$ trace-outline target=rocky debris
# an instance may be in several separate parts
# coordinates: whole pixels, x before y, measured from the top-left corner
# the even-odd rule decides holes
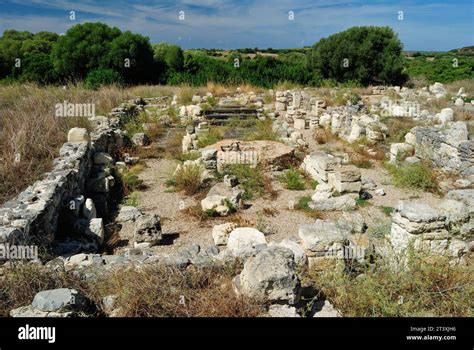
[[[233,256],[238,257],[244,257],[252,254],[262,248],[266,248],[267,244],[264,234],[258,230],[254,228],[248,227],[242,227],[236,228],[229,234],[227,245],[227,249]]]
[[[448,123],[448,122],[452,122],[454,119],[454,112],[452,108],[445,108],[441,110],[441,112],[435,115],[435,119],[441,124],[444,125]]]
[[[68,271],[74,269],[87,267],[94,266],[100,266],[104,265],[104,260],[100,254],[92,254],[80,253],[71,256],[65,259],[63,263],[64,268]]]
[[[88,131],[86,130],[88,129],[75,127],[69,130],[67,139],[69,143],[89,143],[90,141],[90,137]]]
[[[132,137],[131,139],[134,145],[139,146],[141,147],[150,145],[151,143],[151,141],[147,134],[143,133],[135,133]]]
[[[236,276],[234,280],[234,289],[237,294],[241,294],[251,298],[273,302],[293,304],[297,303],[300,297],[300,282],[296,274],[296,266],[292,251],[288,249],[280,247],[270,247],[249,258],[245,263],[244,267],[240,275]]]
[[[94,203],[92,199],[88,198],[87,198],[84,204],[83,211],[83,215],[85,218],[90,220],[96,218],[97,216],[97,211]]]
[[[356,201],[362,188],[362,185],[360,169],[352,165],[342,165],[337,164],[332,160],[340,158],[333,157],[322,157],[323,159],[330,160],[334,166],[331,166],[331,172],[318,170],[318,178],[326,178],[327,182],[320,182],[317,186],[315,192],[311,198],[312,202],[308,204],[311,209],[323,211],[352,210],[356,208]],[[324,162],[314,163],[312,164],[325,164]]]
[[[411,135],[409,141],[414,143],[415,150],[415,154],[418,158],[430,161],[437,167],[446,172],[460,175],[468,178],[474,174],[474,159],[472,155],[474,150],[474,141],[470,140],[466,123],[460,122],[449,122],[441,127],[416,127],[411,130],[411,134],[415,135],[415,141],[412,140]]]
[[[220,195],[209,195],[201,201],[201,207],[203,211],[208,213],[208,215],[214,215],[225,216],[229,214],[230,210],[228,201],[227,197]]]
[[[325,300],[319,300],[314,303],[312,311],[313,317],[342,317],[338,310],[336,310],[332,304],[329,301]]]
[[[260,165],[265,168],[280,169],[285,169],[294,159],[294,149],[280,142],[263,140],[251,141],[244,141],[232,139],[225,139],[205,148],[206,150],[210,149],[217,150],[217,170],[222,171],[226,165],[237,164],[244,164],[252,166]]]
[[[414,146],[407,143],[392,143],[390,146],[390,163],[395,163],[401,160],[403,160],[414,153]]]
[[[367,228],[367,225],[363,216],[360,213],[348,211],[347,212],[343,212],[342,219],[342,220],[350,225],[353,233],[357,233],[361,234],[365,232]]]
[[[385,190],[383,188],[380,188],[376,189],[374,193],[379,196],[385,196],[386,194]]]
[[[333,186],[336,191],[340,194],[347,193],[359,193],[361,189],[362,185],[361,180],[361,174],[360,169],[353,165],[345,165],[343,166],[338,166],[334,169],[334,173],[328,175],[328,183]]]
[[[429,86],[429,92],[435,95],[436,98],[441,98],[446,96],[447,92],[447,91],[443,84],[439,83],[440,82],[435,82],[434,84]]]
[[[94,164],[97,165],[112,166],[114,162],[113,157],[107,153],[103,152],[98,152],[94,154]]]
[[[34,237],[37,244],[47,244],[54,241],[60,216],[64,218],[63,224],[69,224],[72,228],[74,224],[83,215],[89,220],[94,211],[85,214],[84,209],[85,203],[83,194],[87,191],[96,208],[96,216],[103,216],[107,214],[108,191],[114,184],[114,179],[111,173],[111,164],[106,164],[105,159],[110,160],[107,156],[115,147],[122,144],[123,133],[118,129],[118,119],[99,117],[89,118],[93,127],[89,134],[86,129],[74,128],[69,131],[68,137],[69,141],[63,144],[59,151],[59,157],[53,161],[53,168],[50,172],[43,175],[41,180],[37,181],[22,192],[15,198],[5,203],[0,210],[0,239],[13,243],[17,238],[26,242],[29,238]]]
[[[415,202],[400,201],[392,218],[392,224],[390,237],[392,245],[397,253],[406,254],[407,249],[411,247],[416,250],[428,251],[432,253],[440,254],[462,259],[469,251],[469,243],[472,239],[473,233],[471,217],[474,210],[471,202],[462,200],[458,193],[465,198],[471,196],[474,190],[455,190],[459,192],[452,191],[440,205],[435,209],[425,203]]]
[[[357,194],[350,193],[338,196],[331,196],[327,198],[323,199],[319,199],[321,194],[320,190],[324,185],[318,185],[315,193],[312,197],[313,201],[308,204],[311,209],[321,211],[344,211],[353,210],[356,208],[359,195]],[[323,193],[327,193],[326,191]]]
[[[182,144],[182,151],[183,153],[187,153],[194,150],[198,150],[198,139],[197,135],[195,131],[194,125],[188,125],[186,129],[186,133],[183,137]]]
[[[243,199],[242,197],[245,191],[238,186],[230,187],[224,183],[217,183],[210,189],[207,195],[208,197],[215,196],[222,196],[226,198],[225,203],[229,208],[229,210],[234,209],[240,209],[243,205]]]
[[[328,183],[328,174],[333,173],[336,166],[341,165],[341,159],[332,155],[321,152],[313,153],[305,157],[301,166],[301,169],[308,173],[311,177],[320,183]]]
[[[215,225],[213,228],[212,233],[213,240],[215,245],[219,246],[222,245],[227,245],[230,233],[238,226],[234,223],[229,223],[231,222],[227,223],[224,223],[219,225]]]
[[[217,153],[218,151],[214,149],[203,149],[201,155],[202,153],[201,159],[204,165],[205,169],[213,170],[217,169]]]
[[[156,214],[144,214],[136,219],[135,224],[134,239],[135,247],[140,246],[152,246],[158,244],[162,238],[162,235],[160,217]]]
[[[118,214],[115,220],[117,222],[129,222],[129,221],[133,222],[143,215],[143,212],[137,208],[133,206],[121,206]]]
[[[60,288],[61,289],[45,290],[36,294],[31,305],[26,306],[11,310],[10,315],[13,317],[66,317],[79,316],[88,307],[86,298],[74,289]]]
[[[275,305],[270,305],[266,316],[269,317],[273,317],[278,318],[283,317],[287,318],[288,317],[294,317],[298,318],[301,317],[294,306],[274,304]]]
[[[104,239],[105,233],[103,222],[103,218],[92,218],[94,219],[90,219],[86,228],[85,233],[90,236],[97,240],[99,244],[102,244]]]
[[[225,175],[223,181],[225,185],[232,188],[238,185],[238,180],[236,176],[232,175]]]
[[[304,249],[301,246],[296,240],[290,239],[285,239],[280,242],[276,243],[275,242],[271,242],[270,241],[269,246],[277,246],[291,250],[293,252],[294,256],[295,263],[298,265],[303,265],[305,264],[307,260]]]
[[[344,259],[345,247],[349,246],[349,238],[353,230],[351,226],[348,222],[342,220],[338,221],[324,220],[319,219],[313,224],[304,224],[299,226],[299,236],[302,241],[302,245],[308,258],[310,268],[324,269],[329,266],[333,266],[336,260],[340,260]]]

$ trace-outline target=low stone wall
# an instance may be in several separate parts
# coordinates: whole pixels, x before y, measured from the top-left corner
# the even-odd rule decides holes
[[[53,161],[53,169],[44,175],[42,180],[36,182],[0,208],[0,243],[21,244],[29,243],[44,244],[50,243],[55,239],[61,215],[65,212],[69,212],[78,217],[82,215],[81,211],[85,203],[84,193],[95,194],[98,203],[100,196],[106,200],[108,174],[102,170],[105,162],[97,161],[112,158],[106,153],[112,153],[116,146],[120,146],[122,141],[122,134],[118,127],[118,119],[98,116],[89,119],[94,130],[89,134],[83,129],[75,128],[70,130],[67,142],[61,147],[58,158]],[[91,187],[91,176],[94,176],[97,186],[106,185],[99,191]],[[95,157],[100,153],[104,157]]]
[[[380,116],[373,114],[369,114],[362,104],[337,107],[326,107],[325,102],[309,95],[306,91],[276,91],[275,111],[287,121],[288,127],[293,126],[292,130],[301,130],[306,129],[308,125],[310,129],[319,128],[329,129],[334,134],[350,142],[353,142],[363,138],[376,142],[385,140],[388,129],[384,124],[380,122]],[[285,129],[280,122],[279,129]]]
[[[392,162],[396,162],[398,158],[410,155],[414,152],[415,158],[431,161],[438,168],[445,172],[455,174],[474,182],[474,141],[469,139],[467,126],[465,122],[458,122],[449,122],[443,125],[437,125],[433,127],[414,127],[405,137],[405,143],[397,143],[391,145],[390,156]]]
[[[468,189],[466,190],[453,190],[448,193],[445,200],[438,206],[434,208],[425,203],[414,201],[401,201],[395,211],[391,229],[390,240],[396,252],[406,254],[406,250],[410,248],[421,251],[444,255],[465,263],[474,248],[474,229],[473,225],[474,209],[474,190]]]

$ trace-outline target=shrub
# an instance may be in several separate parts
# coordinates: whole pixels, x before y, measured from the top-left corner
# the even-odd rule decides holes
[[[281,175],[279,176],[279,180],[283,183],[285,188],[291,190],[304,190],[305,188],[305,184],[303,180],[299,171],[293,168],[290,168],[290,169],[286,171]]]
[[[124,206],[130,206],[137,207],[139,203],[138,194],[139,193],[133,192],[126,196],[122,202]]]
[[[243,198],[248,200],[260,197],[266,194],[271,195],[273,190],[268,183],[268,179],[263,172],[263,171],[259,166],[255,167],[252,167],[248,165],[239,164],[229,165],[225,168],[224,174],[235,175],[243,188],[245,192],[244,193]]]
[[[333,140],[338,139],[333,135],[329,129],[322,128],[318,128],[314,130],[313,135],[314,140],[319,144],[325,144]]]
[[[402,52],[402,44],[390,27],[366,27],[352,27],[347,30],[322,39],[312,47],[308,59],[308,67],[313,71],[314,83],[320,82],[325,79],[332,79],[338,82],[354,82],[366,85],[373,83],[396,84],[403,83],[406,78],[403,73],[404,58]]]
[[[111,85],[115,84],[120,85],[123,83],[123,80],[119,73],[111,69],[97,69],[88,73],[88,74],[85,80],[85,87],[89,89],[96,90],[100,87],[104,85]]]
[[[366,269],[359,276],[334,270],[316,271],[310,270],[305,281],[324,294],[329,301],[346,317],[405,317],[440,316],[444,317],[457,316],[473,316],[472,305],[472,296],[474,292],[474,276],[468,267],[451,264],[448,259],[440,256],[429,258],[420,253],[409,255],[406,269],[395,271],[388,261],[377,260]]]
[[[120,177],[123,189],[124,194],[127,195],[134,191],[141,189],[143,185],[143,181],[139,178],[138,173],[143,170],[143,165],[135,165],[129,169],[124,171],[120,173]]]
[[[409,164],[387,164],[386,166],[389,172],[392,175],[395,186],[404,187],[415,189],[418,189],[426,191],[435,191],[437,187],[434,174],[427,164],[421,163]]]
[[[391,220],[388,220],[378,224],[374,226],[369,227],[367,230],[367,234],[370,236],[381,239],[385,237],[386,236],[390,235],[391,231],[391,224],[392,224]]]
[[[382,206],[380,207],[383,213],[388,216],[392,216],[391,215],[394,211],[395,209],[393,207],[387,206]]]
[[[312,201],[311,197],[309,196],[304,196],[299,198],[294,208],[295,210],[299,210],[304,212],[307,216],[317,219],[324,219],[324,217],[323,213],[317,210],[314,210],[309,207],[309,205]]]
[[[183,165],[178,168],[173,177],[167,184],[174,186],[177,191],[183,191],[187,195],[193,195],[197,193],[201,189],[202,181],[201,183],[202,168],[198,165],[191,164],[189,165]]]

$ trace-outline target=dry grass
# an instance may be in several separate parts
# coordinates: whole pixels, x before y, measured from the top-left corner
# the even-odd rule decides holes
[[[191,268],[183,270],[154,266],[149,266],[137,271],[126,271],[120,270],[112,272],[94,284],[100,295],[104,296],[112,294],[117,296],[116,307],[121,309],[121,316],[130,317],[256,317],[264,311],[263,303],[245,298],[236,296],[232,289],[232,278],[237,272],[235,266],[201,269]]]
[[[314,130],[313,135],[314,140],[319,144],[325,144],[338,139],[334,134],[332,134],[330,130],[325,128],[318,128]]]
[[[75,126],[88,127],[88,122],[83,118],[61,118],[55,117],[55,105],[66,101],[70,103],[94,103],[96,115],[107,115],[110,110],[126,100],[139,96],[154,96],[167,95],[178,88],[162,86],[138,86],[125,89],[114,86],[103,87],[96,91],[87,90],[81,85],[69,85],[64,88],[52,86],[42,87],[32,84],[15,84],[0,86],[0,113],[2,117],[0,124],[0,204],[13,197],[36,180],[45,172],[51,169],[51,160],[58,156],[58,151],[60,147],[66,140],[68,130]]]
[[[171,179],[166,184],[174,187],[176,191],[180,191],[184,192],[187,196],[193,195],[197,193],[201,190],[202,186],[201,177],[203,170],[199,165],[185,165],[179,167]]]
[[[30,304],[35,294],[43,290],[59,288],[73,288],[101,307],[101,302],[104,297],[112,294],[117,296],[115,307],[122,309],[119,315],[132,317],[256,317],[264,312],[264,303],[236,296],[232,289],[232,277],[236,275],[241,267],[237,264],[223,267],[216,267],[204,269],[190,268],[185,270],[181,270],[150,265],[141,269],[115,269],[95,279],[84,280],[71,273],[63,271],[50,271],[43,267],[35,265],[21,265],[4,271],[4,275],[0,282],[0,316],[8,316],[11,309]]]
[[[419,253],[411,255],[406,269],[399,271],[391,270],[388,262],[377,261],[373,266],[363,271],[363,275],[355,276],[335,270],[319,271],[310,271],[306,280],[323,294],[344,316],[355,317],[404,317],[427,316],[473,316],[472,299],[474,291],[474,276],[469,268],[450,264],[448,260],[442,257],[428,258]]]
[[[31,303],[35,294],[43,290],[59,288],[73,288],[81,292],[86,292],[88,289],[86,284],[77,277],[62,270],[54,272],[49,270],[42,266],[29,264],[19,264],[7,269],[3,269],[3,275],[0,279],[0,317],[5,317],[9,316],[9,311],[15,308],[27,305]]]
[[[401,143],[405,142],[405,135],[413,128],[421,124],[415,121],[411,118],[388,117],[381,121],[387,126],[388,130],[388,136],[385,142],[386,144],[397,143]]]
[[[458,92],[461,87],[464,87],[467,94],[472,95],[474,95],[474,80],[472,79],[464,79],[466,80],[461,80],[455,81],[447,84],[443,84],[448,91],[449,92],[454,95]]]
[[[255,86],[247,83],[236,86],[236,88],[240,88],[241,92],[244,93],[248,93],[252,92],[257,93],[261,93],[265,91],[265,89],[260,87]]]
[[[212,93],[214,95],[212,96],[221,97],[225,96],[229,93],[229,89],[227,86],[213,82],[208,82],[206,87],[207,91]]]

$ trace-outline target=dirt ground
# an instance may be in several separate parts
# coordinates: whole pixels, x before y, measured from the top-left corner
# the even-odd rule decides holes
[[[277,198],[260,198],[247,202],[247,207],[230,217],[216,218],[210,218],[202,222],[182,209],[199,205],[203,195],[193,197],[171,191],[165,184],[177,165],[177,161],[167,158],[145,160],[146,168],[138,175],[144,183],[145,189],[139,192],[138,207],[147,213],[157,213],[161,218],[165,244],[153,247],[155,252],[169,253],[180,250],[190,245],[197,244],[204,246],[212,245],[212,226],[231,221],[237,221],[245,223],[262,231],[267,235],[267,241],[279,241],[285,238],[298,237],[298,231],[299,225],[315,222],[314,218],[299,210],[290,210],[291,202],[296,203],[299,197],[312,195],[314,190],[293,191],[283,188],[277,179],[272,180],[273,187],[278,193]],[[380,164],[376,163],[374,167],[367,169],[361,169],[362,179],[370,178],[377,184],[377,188],[384,188],[386,196],[378,196],[372,192],[373,198],[369,200],[367,205],[362,206],[357,209],[364,217],[370,229],[383,225],[389,225],[391,218],[383,212],[382,207],[396,207],[399,200],[417,199],[435,207],[442,199],[431,193],[398,188],[390,184],[390,176]],[[318,145],[311,136],[311,130],[305,130],[304,135],[306,140],[309,144],[309,152],[325,150],[332,147],[337,148],[337,144],[331,145]],[[329,212],[324,216],[333,220],[341,216],[342,212]]]

